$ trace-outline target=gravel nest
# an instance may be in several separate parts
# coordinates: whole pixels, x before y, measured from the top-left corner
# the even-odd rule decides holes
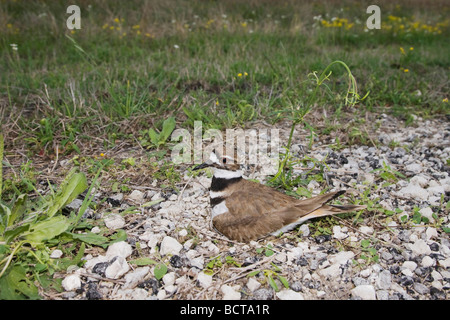
[[[380,300],[417,299],[448,300],[450,273],[450,235],[444,231],[450,227],[449,210],[445,206],[449,200],[450,182],[448,160],[450,156],[450,124],[444,120],[416,120],[417,126],[406,127],[387,115],[382,115],[378,118],[384,132],[371,136],[372,141],[377,140],[381,143],[376,147],[354,145],[343,149],[333,150],[326,141],[317,141],[306,155],[327,163],[326,178],[331,190],[348,189],[347,199],[361,199],[363,204],[371,203],[355,224],[353,215],[321,221],[309,221],[293,231],[277,238],[271,237],[245,244],[227,240],[210,229],[209,194],[210,179],[204,173],[196,177],[183,176],[185,188],[178,193],[166,193],[144,188],[125,194],[97,194],[97,198],[108,197],[107,206],[101,216],[108,229],[124,229],[128,240],[113,244],[106,250],[91,251],[85,255],[83,267],[69,268],[67,273],[62,275],[64,292],[54,298],[61,299],[230,299],[236,300],[309,299],[376,299]],[[167,271],[161,280],[155,277],[155,264],[137,265],[131,262],[139,257],[146,257],[167,266]],[[301,158],[304,154],[305,136],[309,133],[297,128],[292,150],[295,156]],[[383,164],[402,174],[388,184],[381,175]],[[313,195],[317,194],[327,185],[313,180],[307,186]],[[120,211],[132,205],[138,206],[140,212],[121,216]],[[250,170],[246,177],[263,180],[256,170]],[[283,142],[289,133],[287,129],[279,134]],[[149,207],[139,205],[156,200],[161,201]]]

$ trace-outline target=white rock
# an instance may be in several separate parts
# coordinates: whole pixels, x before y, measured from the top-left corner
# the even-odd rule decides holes
[[[409,185],[403,188],[399,191],[398,192],[399,195],[403,197],[408,197],[413,199],[416,198],[420,200],[427,200],[427,199],[429,195],[428,191],[424,189],[418,185],[410,183]]]
[[[133,271],[128,273],[124,276],[125,281],[126,281],[124,285],[123,284],[123,289],[132,289],[149,273],[150,269],[148,266],[144,266],[146,267],[141,267],[137,268]]]
[[[421,265],[424,267],[430,267],[435,265],[435,260],[429,256],[424,256],[421,262]]]
[[[284,289],[276,293],[276,296],[281,300],[304,300],[304,298],[302,294],[298,292],[296,292],[290,289]]]
[[[63,254],[64,253],[60,250],[58,249],[54,249],[56,250],[53,250],[50,256],[50,258],[55,259],[56,259],[60,258]]]
[[[118,256],[117,256],[112,264],[107,267],[105,271],[105,276],[108,278],[113,279],[117,279],[119,278],[129,271],[130,268],[124,257]]]
[[[411,271],[414,271],[417,267],[417,263],[416,263],[413,261],[405,261],[402,265],[403,268],[408,269]]]
[[[417,176],[412,177],[410,181],[410,183],[414,184],[423,188],[426,188],[424,187],[428,186],[428,179],[420,175],[415,175]]]
[[[436,229],[437,228],[429,227],[426,230],[426,234],[427,240],[430,240],[434,238],[434,239],[438,238],[438,233]]]
[[[166,273],[163,277],[162,280],[165,285],[166,286],[173,285],[175,282],[175,272],[168,272],[170,273]]]
[[[81,280],[79,275],[77,274],[71,274],[67,276],[66,276],[62,282],[62,284],[63,288],[67,291],[73,291],[78,289],[81,288]]]
[[[160,252],[161,255],[167,255],[169,254],[174,255],[178,255],[183,247],[177,240],[169,236],[165,236],[167,237],[164,237],[161,243]]]
[[[374,287],[371,285],[359,285],[351,290],[352,296],[357,298],[361,298],[363,300],[375,300],[376,298],[376,293]]]
[[[96,234],[99,233],[100,233],[101,229],[97,226],[96,226],[92,228],[91,231],[91,232]]]
[[[365,234],[369,234],[369,235],[373,234],[374,231],[373,228],[372,228],[368,226],[361,226],[359,229],[359,231]]]
[[[450,266],[450,258],[446,258],[448,259],[442,260],[437,261],[440,263],[438,264],[445,268],[449,268]]]
[[[129,199],[139,203],[143,201],[144,199],[144,193],[138,190],[134,190],[128,197]]]
[[[211,286],[212,284],[212,275],[206,274],[203,272],[199,272],[197,275],[197,281],[200,286],[204,288],[207,288]]]
[[[412,163],[414,164],[407,165],[406,168],[407,171],[411,171],[415,173],[419,173],[423,170],[422,165],[421,165],[417,163]]]
[[[427,207],[420,209],[419,212],[421,215],[429,219],[429,221],[433,223],[435,221],[432,215],[433,213],[432,209],[430,207]]]
[[[252,277],[250,277],[246,285],[251,292],[253,292],[260,288],[261,287],[261,283]]]
[[[324,269],[319,270],[318,273],[322,276],[330,279],[335,278],[337,278],[341,273],[340,265],[337,263],[334,264]]]
[[[112,213],[112,214],[107,215],[104,219],[105,224],[109,229],[116,230],[124,227],[125,223],[125,221],[123,217],[119,214]]]
[[[410,245],[410,249],[412,250],[414,254],[419,255],[427,255],[431,254],[431,250],[425,241],[421,239],[419,239],[414,242],[415,243]]]
[[[124,259],[128,257],[132,254],[132,249],[131,245],[124,241],[114,243],[108,247],[106,254],[107,257],[112,258],[118,256],[124,258]]]
[[[386,290],[390,288],[391,286],[391,278],[392,278],[391,274],[389,270],[382,270],[384,271],[380,272],[376,281],[377,288],[384,290]]]
[[[330,258],[330,261],[333,263],[346,264],[355,256],[354,252],[350,251],[342,251]]]
[[[166,291],[162,289],[163,290],[159,290],[157,294],[157,296],[156,294],[158,300],[162,300],[166,298],[167,296],[167,295]]]
[[[228,285],[222,285],[220,289],[221,289],[221,291],[224,295],[222,299],[225,300],[240,300],[241,298],[241,294],[238,292],[232,287]]]
[[[343,233],[341,227],[339,226],[333,226],[333,238],[340,240],[347,238],[349,235],[345,233]]]

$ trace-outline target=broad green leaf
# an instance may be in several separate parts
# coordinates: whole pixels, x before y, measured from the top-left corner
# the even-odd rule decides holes
[[[271,274],[270,274],[266,277],[268,278],[268,282],[273,289],[278,292],[279,290],[279,289]]]
[[[85,175],[82,173],[77,173],[69,177],[67,181],[64,182],[60,189],[51,206],[48,210],[47,213],[49,217],[53,217],[56,212],[66,205],[72,201],[80,194],[85,191],[88,187],[87,181]]]
[[[162,263],[155,266],[154,271],[155,278],[158,280],[162,279],[163,277],[167,272],[167,266],[164,264]]]
[[[175,119],[174,117],[170,117],[163,122],[163,127],[159,137],[159,142],[163,144],[165,143],[168,138],[175,128],[176,124]]]
[[[69,234],[73,239],[77,239],[84,242],[95,245],[103,245],[109,242],[109,239],[106,237],[90,232],[78,234],[76,233],[67,232],[66,234]]]
[[[288,289],[289,288],[289,284],[286,278],[280,275],[278,275],[279,280],[280,280],[285,287],[286,288]]]
[[[25,238],[29,241],[37,243],[42,242],[45,240],[49,240],[66,231],[69,227],[70,223],[66,217],[60,215],[55,217],[39,222],[30,226],[30,230],[25,234]]]
[[[10,269],[8,273],[4,275],[0,278],[0,299],[10,300],[33,299],[40,299],[37,287],[27,277],[25,268],[21,266],[15,266]]]
[[[11,212],[7,226],[8,227],[12,226],[14,224],[18,217],[21,217],[26,209],[27,195],[25,194],[21,194],[16,200],[12,209]]]
[[[129,261],[130,264],[134,264],[138,266],[143,266],[155,264],[158,264],[158,262],[154,260],[147,257],[143,257],[139,258]]]
[[[149,136],[151,141],[153,145],[157,146],[159,141],[159,135],[154,129],[150,128],[148,131]]]

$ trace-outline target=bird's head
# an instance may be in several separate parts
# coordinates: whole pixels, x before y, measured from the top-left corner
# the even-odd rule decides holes
[[[223,157],[218,151],[214,150],[213,150],[210,155],[209,159],[203,163],[193,168],[193,170],[197,170],[209,167],[216,169],[213,171],[222,170],[234,172],[240,171],[240,165],[235,162],[233,158],[225,155]]]

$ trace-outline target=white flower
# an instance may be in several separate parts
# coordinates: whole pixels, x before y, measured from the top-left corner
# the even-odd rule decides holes
[[[179,46],[175,44],[174,47],[175,49],[179,49]]]
[[[17,51],[18,49],[18,45],[14,43],[10,44],[10,45],[12,49],[12,50]]]

